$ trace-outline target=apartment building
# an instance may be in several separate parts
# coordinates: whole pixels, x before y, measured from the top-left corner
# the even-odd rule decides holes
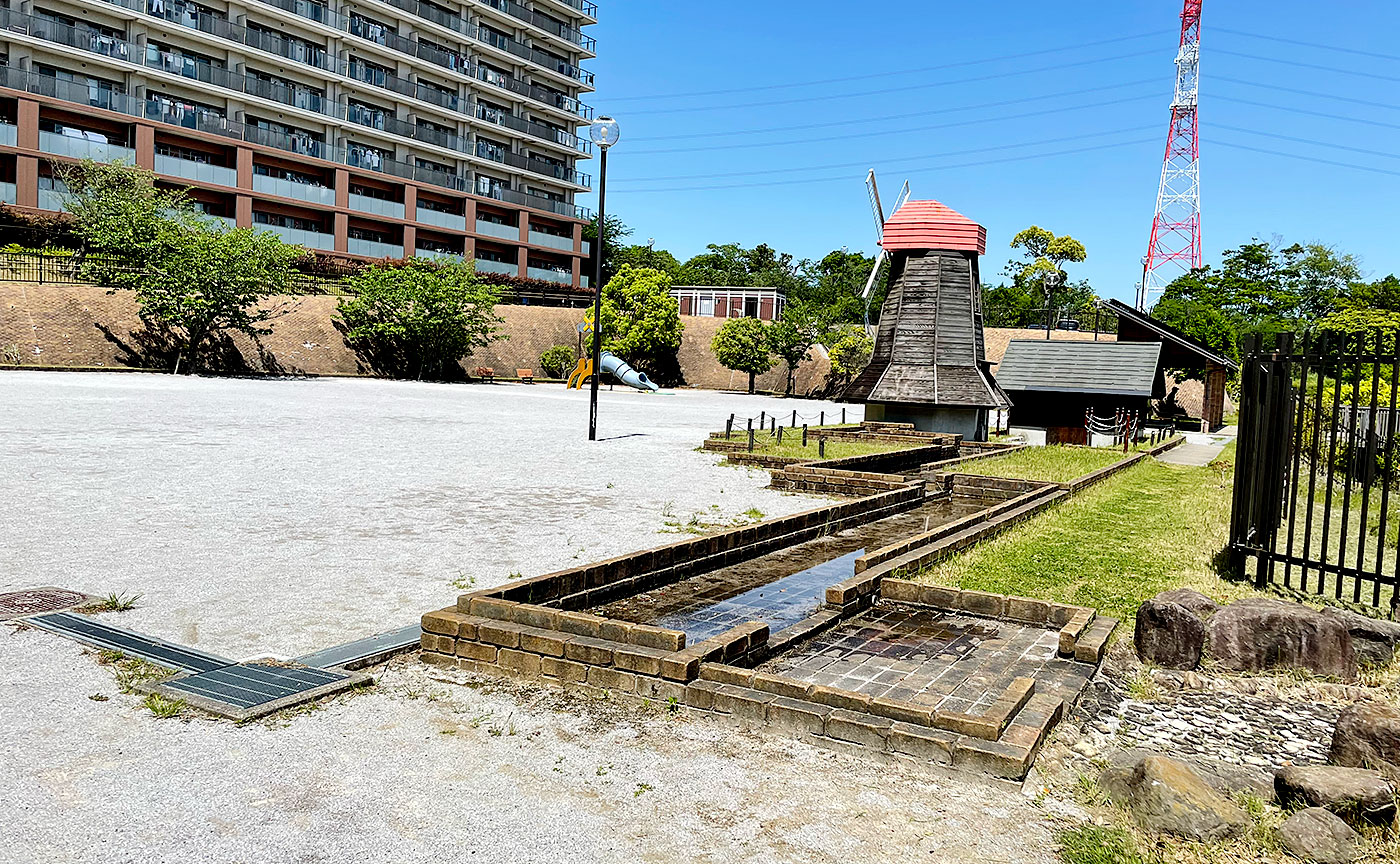
[[[9,0],[0,19],[0,200],[34,211],[60,210],[64,186],[52,165],[85,157],[126,160],[156,171],[163,182],[190,188],[199,208],[234,225],[260,227],[315,250],[368,258],[444,255],[475,259],[478,269],[587,288],[581,229],[589,214],[572,202],[591,182],[578,168],[591,154],[591,144],[580,130],[593,116],[580,97],[594,88],[581,63],[595,56],[595,41],[582,30],[596,21],[596,6],[587,0],[159,0]]]

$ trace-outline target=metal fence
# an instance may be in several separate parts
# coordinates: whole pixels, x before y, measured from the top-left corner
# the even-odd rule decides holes
[[[1400,523],[1389,512],[1397,476],[1396,429],[1400,414],[1389,407],[1396,404],[1400,351],[1393,331],[1307,335],[1299,343],[1287,333],[1267,348],[1258,339],[1247,340],[1241,380],[1241,401],[1237,461],[1229,541],[1233,566],[1243,574],[1253,558],[1255,582],[1261,587],[1274,583],[1299,591],[1389,610],[1393,618],[1400,596]]]
[[[46,284],[81,284],[104,285],[110,283],[110,277],[119,273],[134,273],[139,269],[112,256],[31,252],[0,251],[0,281]],[[502,303],[510,305],[528,305],[586,307],[591,303],[591,294],[563,288],[558,290],[500,283]],[[296,273],[279,292],[294,295],[322,295],[345,296],[354,294],[348,275],[335,277]]]

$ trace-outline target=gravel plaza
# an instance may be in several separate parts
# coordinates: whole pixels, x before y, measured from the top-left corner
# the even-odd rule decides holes
[[[716,466],[717,457],[694,448],[731,413],[840,411],[839,407],[714,392],[602,392],[600,443],[586,443],[586,395],[547,385],[440,385],[337,379],[258,381],[140,375],[0,373],[0,393],[9,421],[0,432],[8,528],[0,538],[0,592],[41,585],[143,595],[135,610],[98,616],[117,625],[233,657],[298,654],[403,625],[462,592],[667,542],[666,522],[692,516],[724,522],[754,507],[768,517],[803,511],[820,500],[765,489],[767,472]],[[877,765],[794,741],[727,729],[664,712],[591,702],[541,688],[489,683],[401,658],[376,670],[377,686],[258,723],[155,719],[136,696],[120,694],[94,653],[45,632],[7,627],[1,634],[0,802],[11,816],[0,829],[2,861],[635,861],[639,860],[1052,861],[1051,822],[1016,786]]]

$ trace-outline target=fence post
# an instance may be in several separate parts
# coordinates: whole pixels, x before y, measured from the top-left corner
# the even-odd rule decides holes
[[[748,435],[747,448],[748,452],[752,452],[754,448],[754,431],[751,425],[748,431]]]
[[[826,439],[823,437],[818,439],[819,449],[819,457],[825,458],[825,445]]]
[[[805,448],[808,444],[808,425],[804,423],[802,427],[802,446]]]
[[[776,434],[778,428],[776,421],[776,416],[770,418],[771,425],[770,434]]]
[[[761,412],[759,422],[759,428],[762,429],[766,424],[766,412]]]
[[[824,411],[821,411],[819,419],[819,426],[825,426],[824,415]]]
[[[783,438],[783,433],[784,427],[777,427],[776,432],[776,442],[778,446],[781,446]]]
[[[726,440],[729,440],[731,436],[733,421],[733,416],[732,414],[726,422],[725,436]]]
[[[790,425],[794,428],[796,427],[797,413],[796,409],[792,413],[792,420]]]
[[[845,425],[847,421],[846,418],[846,409],[843,407],[841,411],[841,425]]]

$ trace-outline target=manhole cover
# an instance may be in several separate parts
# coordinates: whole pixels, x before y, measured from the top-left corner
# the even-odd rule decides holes
[[[2,620],[71,608],[89,602],[92,598],[82,593],[60,588],[46,587],[0,594],[0,620]]]

